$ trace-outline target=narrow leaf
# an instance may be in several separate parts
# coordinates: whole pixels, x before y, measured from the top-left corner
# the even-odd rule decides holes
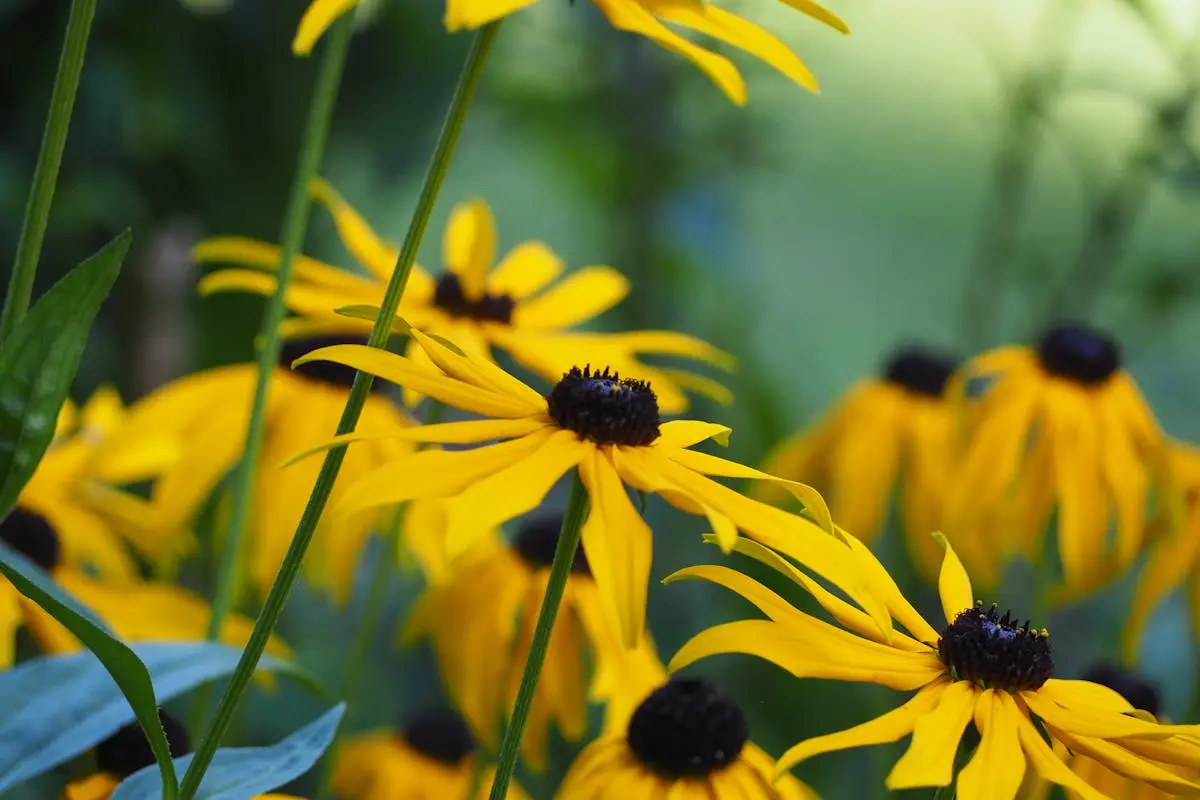
[[[218,750],[205,774],[194,800],[246,800],[271,791],[305,774],[316,762],[331,743],[345,709],[345,704],[341,703],[327,711],[319,718],[294,732],[274,746],[254,748],[226,748]],[[126,779],[112,795],[111,800],[159,800],[162,793],[161,780],[152,768],[146,768]],[[185,772],[192,759],[192,754],[175,760],[177,770]]]

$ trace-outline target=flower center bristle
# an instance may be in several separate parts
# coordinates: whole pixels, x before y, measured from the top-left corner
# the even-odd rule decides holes
[[[326,361],[315,361],[307,363],[293,369],[292,364],[295,360],[315,350],[326,347],[347,344],[366,345],[367,337],[329,335],[308,337],[286,341],[281,348],[278,364],[285,369],[303,377],[331,386],[341,388],[351,388],[356,372],[354,368],[338,363]],[[376,376],[372,384],[372,392],[386,392],[390,384]]]
[[[733,763],[739,756],[748,738],[748,727],[741,709],[720,687],[707,679],[694,677],[675,677],[649,695],[634,711],[627,728],[627,743],[632,753],[646,768],[669,779],[704,777]]]
[[[983,688],[1014,692],[1039,689],[1053,674],[1054,668],[1047,630],[1032,630],[1027,620],[1021,627],[1009,612],[999,616],[996,603],[987,612],[977,600],[975,607],[962,611],[943,632],[938,644],[938,656],[956,680],[967,680]]]
[[[899,386],[915,394],[936,398],[941,396],[946,385],[958,365],[957,360],[946,354],[925,347],[904,347],[895,352],[888,363],[883,376],[884,380]]]
[[[447,272],[439,279],[435,289],[434,304],[450,315],[480,321],[495,322],[510,325],[516,302],[508,295],[491,295],[485,294],[477,300],[471,300],[466,297],[458,277],[452,273]]]
[[[20,553],[47,572],[52,571],[59,563],[61,556],[61,544],[54,528],[42,515],[17,505],[0,524],[0,540]]]
[[[1115,691],[1136,708],[1157,716],[1160,709],[1160,698],[1157,689],[1148,682],[1112,663],[1104,662],[1091,667],[1082,677],[1083,680],[1103,685]]]
[[[449,766],[456,766],[476,750],[475,740],[463,720],[454,712],[444,709],[431,709],[418,713],[403,729],[403,740],[415,751],[433,760]]]
[[[523,522],[512,544],[513,548],[520,558],[532,569],[540,569],[549,568],[552,564],[559,539],[563,520],[562,513],[540,515]],[[591,575],[590,570],[583,548],[577,547],[571,570],[575,574]]]
[[[97,764],[100,769],[122,780],[144,768],[155,763],[155,756],[139,724],[135,722],[122,728],[96,747]],[[190,740],[182,723],[159,708],[159,717],[164,730],[172,757],[177,758],[191,752]]]
[[[1077,382],[1084,385],[1096,385],[1106,382],[1121,366],[1121,354],[1119,346],[1111,337],[1085,325],[1079,324],[1064,324],[1052,328],[1043,335],[1037,347],[1037,354],[1042,367],[1052,375]]]
[[[606,367],[602,372],[590,370],[590,364],[582,369],[575,367],[565,374],[546,397],[549,415],[559,426],[595,443],[634,446],[647,446],[658,438],[660,421],[657,399],[648,382],[620,377]]]

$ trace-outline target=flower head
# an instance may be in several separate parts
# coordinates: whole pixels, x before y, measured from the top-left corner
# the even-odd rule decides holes
[[[904,347],[893,354],[879,377],[859,382],[841,397],[823,419],[782,442],[767,459],[763,471],[814,485],[828,493],[832,513],[847,530],[869,543],[881,532],[888,517],[894,493],[898,490],[900,513],[910,552],[920,571],[930,578],[936,575],[941,553],[927,533],[939,525],[942,499],[951,474],[954,413],[943,392],[958,363],[945,353],[921,347]],[[783,495],[778,486],[764,482],[756,487],[758,498],[777,502]]]
[[[1149,720],[1118,693],[1094,682],[1055,678],[1049,632],[975,601],[967,573],[944,537],[945,553],[938,586],[947,625],[939,632],[929,625],[895,589],[888,597],[888,607],[907,632],[895,631],[885,643],[864,615],[755,542],[739,541],[738,549],[797,581],[841,626],[835,626],[801,611],[756,581],[723,566],[687,568],[668,579],[699,578],[727,587],[750,601],[771,619],[733,622],[706,630],[685,644],[670,663],[673,671],[712,654],[737,652],[760,656],[797,676],[874,683],[917,693],[895,710],[853,728],[800,742],[780,758],[781,771],[815,755],[841,749],[893,742],[912,734],[910,746],[886,779],[889,790],[956,784],[959,797],[1015,798],[1027,770],[1086,798],[1105,797],[1068,768],[1066,752],[1082,755],[1136,781],[1171,792],[1197,793],[1200,785],[1172,770],[1200,766],[1200,726],[1171,726]],[[963,737],[972,721],[982,740],[956,779],[955,760]]]
[[[708,379],[684,370],[650,365],[641,360],[646,355],[703,361],[728,370],[734,366],[734,358],[691,336],[668,331],[590,332],[571,330],[617,305],[629,292],[628,280],[609,266],[586,266],[559,280],[564,268],[562,260],[542,242],[529,241],[519,244],[495,264],[496,232],[491,210],[481,199],[454,208],[445,232],[443,251],[444,271],[436,278],[415,264],[398,312],[410,323],[424,332],[451,340],[464,351],[490,360],[495,350],[505,351],[524,367],[552,381],[580,361],[605,364],[624,375],[650,381],[655,385],[660,408],[670,414],[686,409],[688,391],[702,394],[728,403],[729,390]],[[365,270],[360,276],[302,257],[294,263],[294,280],[287,293],[288,308],[298,315],[284,322],[284,335],[331,333],[365,336],[369,332],[397,259],[398,248],[382,239],[327,183],[317,180],[312,187],[313,197],[332,212],[344,245]],[[221,237],[203,241],[193,250],[197,261],[234,263],[246,268],[214,270],[200,283],[201,292],[234,291],[273,293],[279,254],[276,246],[237,237]],[[421,347],[411,341],[405,354],[414,361],[430,365]],[[405,401],[412,406],[421,396],[415,389],[405,387]]]

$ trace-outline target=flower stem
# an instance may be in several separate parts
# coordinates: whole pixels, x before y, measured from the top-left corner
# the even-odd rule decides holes
[[[97,0],[73,0],[70,10],[47,117],[11,275],[0,318],[0,342],[4,341],[25,315],[30,304],[34,281],[80,78]]]
[[[291,543],[239,662],[219,703],[215,716],[201,740],[181,786],[181,800],[193,798],[272,633],[296,579],[304,556],[328,499],[345,455],[343,446],[332,449],[327,453]],[[394,318],[437,197],[459,138],[470,104],[499,27],[499,21],[484,26],[476,35],[465,62],[424,180],[421,192],[368,342],[369,346],[380,348],[386,346]],[[373,375],[357,372],[335,434],[349,433],[354,430],[373,382]]]
[[[514,771],[525,726],[529,716],[537,683],[543,666],[552,631],[579,543],[582,526],[588,504],[588,497],[576,468],[573,472],[572,485],[545,592],[510,720],[501,743],[496,774],[489,795],[490,800],[504,800],[507,795],[507,788]]]

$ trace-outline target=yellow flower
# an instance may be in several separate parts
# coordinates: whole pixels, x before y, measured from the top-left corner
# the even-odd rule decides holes
[[[348,345],[319,349],[296,362],[330,361],[363,370],[485,419],[395,429],[389,436],[414,441],[463,444],[494,443],[452,451],[421,451],[386,464],[350,486],[334,510],[335,516],[426,497],[448,497],[447,548],[459,554],[479,535],[537,507],[562,476],[577,466],[592,505],[582,530],[582,544],[606,610],[628,646],[641,639],[652,550],[651,531],[632,504],[625,487],[658,494],[681,510],[706,516],[726,548],[733,546],[739,528],[779,549],[841,588],[883,625],[888,624],[886,610],[870,591],[856,552],[834,535],[823,500],[809,487],[784,481],[827,528],[738,494],[707,476],[780,480],[745,466],[689,448],[708,439],[727,440],[729,427],[698,421],[661,422],[654,392],[646,382],[620,378],[609,371],[571,368],[545,397],[489,361],[461,353],[413,328],[408,330],[436,366],[368,347]],[[326,443],[373,440],[379,435],[354,433]]]
[[[1095,800],[1105,796],[1072,772],[1052,744],[1095,760],[1115,772],[1170,792],[1196,794],[1200,786],[1172,771],[1175,767],[1200,767],[1200,726],[1162,725],[1109,688],[1088,681],[1055,679],[1049,634],[975,601],[967,573],[946,540],[939,536],[946,548],[938,590],[947,625],[939,635],[894,588],[888,600],[893,616],[908,632],[894,630],[889,644],[864,615],[758,544],[742,539],[737,548],[797,581],[843,627],[838,627],[804,613],[761,584],[727,567],[702,566],[685,569],[668,579],[699,578],[727,587],[751,602],[771,620],[745,620],[716,626],[697,635],[682,647],[669,665],[672,672],[709,655],[736,652],[762,657],[800,678],[811,677],[876,684],[917,693],[896,709],[850,729],[800,742],[778,760],[781,772],[815,755],[843,749],[890,743],[912,734],[910,746],[885,780],[888,790],[951,785],[961,741],[972,719],[982,739],[955,781],[958,797],[1008,800],[1016,796],[1028,768],[1043,779]]]
[[[130,723],[95,747],[97,771],[84,778],[70,783],[65,789],[62,800],[108,800],[121,782],[131,775],[155,763],[154,755],[138,723]],[[191,752],[190,739],[184,725],[160,708],[159,715],[172,757],[177,758]],[[270,793],[257,796],[251,800],[301,800],[290,795]]]
[[[762,28],[709,2],[698,0],[593,0],[615,29],[643,36],[688,59],[711,79],[731,100],[740,105],[746,103],[747,93],[743,78],[732,62],[678,34],[664,23],[669,23],[704,35],[738,48],[760,59],[803,87],[817,92],[817,81],[801,60],[782,42]],[[447,0],[445,22],[448,32],[477,28],[533,4],[537,0]],[[292,47],[295,55],[308,55],[318,39],[337,18],[357,5],[362,0],[312,0],[301,20]],[[812,0],[783,0],[786,5],[845,34],[850,30],[841,19]]]
[[[1200,632],[1200,556],[1200,450],[1192,445],[1174,442],[1168,445],[1173,484],[1182,491],[1184,507],[1181,523],[1177,529],[1165,532],[1152,547],[1140,572],[1123,638],[1124,657],[1129,662],[1136,662],[1141,636],[1152,613],[1165,596],[1184,583],[1188,582],[1193,625]]]
[[[1107,335],[1082,325],[1062,325],[1046,331],[1036,347],[1008,346],[979,355],[964,367],[959,384],[978,378],[992,378],[979,401],[970,401],[966,411],[971,430],[947,494],[944,522],[948,535],[983,586],[995,586],[1006,559],[1019,554],[1035,562],[1041,557],[1043,538],[1054,511],[1063,584],[1057,598],[1065,601],[1103,585],[1131,566],[1145,542],[1147,507],[1154,498],[1153,488],[1164,489],[1166,444],[1155,420],[1128,372],[1122,368],[1119,345]]]
[[[926,577],[936,576],[941,553],[928,533],[940,524],[941,501],[951,476],[954,415],[942,393],[956,366],[945,354],[922,348],[903,348],[894,355],[880,377],[859,382],[842,396],[823,420],[780,443],[762,467],[765,472],[812,484],[826,492],[838,523],[863,541],[871,542],[886,524],[894,491],[899,483],[900,512],[912,560]],[[755,496],[774,503],[785,498],[774,483],[757,484]]]
[[[604,333],[570,330],[618,304],[629,292],[628,280],[609,266],[587,266],[556,282],[564,268],[563,261],[542,242],[528,241],[517,245],[495,266],[496,234],[492,212],[482,200],[475,200],[455,207],[445,232],[443,251],[445,271],[436,279],[415,264],[398,313],[419,329],[448,339],[470,354],[491,360],[494,348],[504,351],[525,368],[553,381],[577,362],[604,363],[623,374],[651,381],[659,395],[660,407],[669,414],[684,410],[689,402],[684,390],[701,393],[724,403],[730,400],[728,389],[689,371],[651,366],[640,359],[643,354],[700,360],[731,370],[734,358],[693,337],[665,330]],[[298,316],[284,322],[284,334],[321,332],[364,335],[369,332],[397,259],[397,247],[381,238],[326,182],[314,181],[312,195],[332,212],[344,245],[366,271],[360,276],[305,258],[297,259],[286,303]],[[222,269],[207,275],[199,285],[202,293],[233,290],[272,294],[277,282],[268,272],[277,268],[279,253],[277,246],[238,237],[221,237],[203,241],[193,250],[196,261],[236,263],[253,269]],[[372,307],[364,319],[336,314],[335,309],[349,306]],[[421,348],[411,341],[405,355],[428,366]],[[405,401],[412,406],[420,398],[416,390],[406,388]]]
[[[266,429],[255,478],[252,515],[249,526],[249,574],[252,585],[264,596],[271,586],[294,533],[321,465],[316,461],[283,470],[279,465],[297,450],[326,439],[336,430],[354,372],[336,367],[304,370],[294,373],[280,367],[272,377],[268,399]],[[130,408],[131,419],[144,430],[171,430],[188,443],[186,457],[156,482],[151,496],[165,530],[186,529],[199,508],[241,457],[256,379],[255,364],[237,364],[195,373],[158,388]],[[316,584],[329,589],[340,604],[348,600],[362,549],[381,519],[377,513],[365,513],[333,521],[324,518],[317,529],[314,554],[305,560],[306,575]],[[331,496],[335,502],[349,484],[374,468],[411,450],[411,445],[395,439],[381,439],[347,455]],[[388,388],[378,381],[362,412],[360,430],[383,432],[410,422],[382,392]],[[280,356],[288,364],[308,349],[346,338],[322,338],[292,341]]]
[[[628,797],[682,800],[818,800],[815,792],[788,774],[774,781],[775,761],[752,742],[743,713],[734,700],[717,684],[702,677],[668,677],[652,651],[643,648],[629,652],[637,655],[621,674],[620,690],[608,707],[604,733],[577,756],[555,796],[557,800],[623,800]]]
[[[492,751],[499,746],[499,723],[512,708],[542,601],[562,522],[562,514],[544,514],[525,520],[511,545],[493,534],[454,563],[445,579],[428,587],[407,625],[405,640],[428,635],[432,640],[440,672],[456,707],[462,712],[477,737]],[[586,733],[587,712],[585,652],[603,662],[618,647],[607,631],[598,593],[582,551],[578,551],[554,628],[522,743],[522,755],[534,770],[545,769],[548,728],[553,720],[566,740],[577,741]]]
[[[449,711],[425,711],[413,719],[405,728],[402,735],[384,729],[347,739],[339,752],[333,783],[335,796],[347,800],[429,800],[433,798],[467,798],[477,755],[475,743],[464,723]],[[488,767],[475,800],[487,797],[494,777],[494,769]],[[525,792],[514,783],[509,786],[506,797],[512,800],[528,800]]]

